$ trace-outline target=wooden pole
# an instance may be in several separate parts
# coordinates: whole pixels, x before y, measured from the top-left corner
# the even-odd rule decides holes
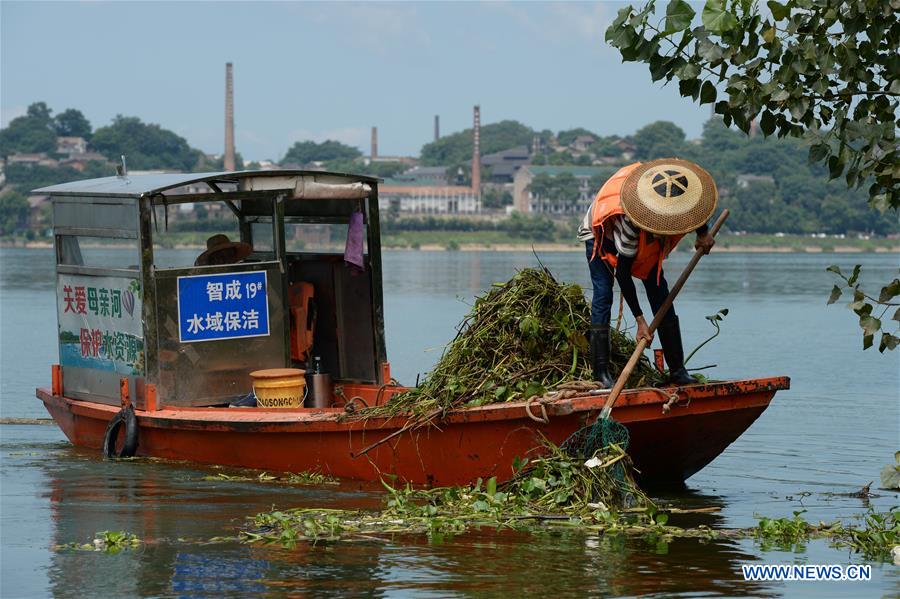
[[[648,343],[645,338],[638,340],[637,346],[619,376],[600,414],[600,419],[608,419],[613,406],[621,393],[629,377],[639,360]],[[660,308],[656,313],[649,327],[651,337],[672,305],[675,298],[704,254],[702,250],[696,250],[691,259]],[[729,210],[725,209],[711,228],[710,233],[714,238],[729,214]]]

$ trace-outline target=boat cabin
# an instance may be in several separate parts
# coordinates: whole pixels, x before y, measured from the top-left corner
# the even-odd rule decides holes
[[[127,379],[131,402],[139,409],[158,409],[162,406],[225,406],[252,391],[251,371],[289,366],[309,370],[315,363],[338,384],[380,387],[391,379],[385,349],[377,178],[312,171],[284,170],[172,174],[135,174],[80,181],[42,188],[52,201],[56,260],[61,392],[71,398],[114,405],[120,404],[122,378]]]

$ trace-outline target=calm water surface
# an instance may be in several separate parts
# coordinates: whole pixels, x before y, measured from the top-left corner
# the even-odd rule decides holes
[[[900,567],[876,563],[871,583],[744,583],[739,575],[741,563],[850,563],[858,559],[819,540],[793,552],[767,551],[751,540],[702,543],[687,539],[656,547],[640,540],[618,541],[575,532],[531,535],[484,530],[433,544],[420,537],[286,549],[191,543],[232,532],[246,516],[274,506],[373,507],[381,500],[375,487],[348,483],[338,487],[294,487],[202,480],[214,470],[193,465],[141,461],[117,463],[101,461],[95,452],[71,447],[54,426],[0,426],[0,593],[3,597],[224,596],[285,595],[295,591],[312,595],[441,596],[523,593],[561,596],[708,595],[727,596],[880,597],[900,594]],[[750,526],[757,515],[790,516],[793,510],[806,509],[807,520],[853,519],[870,505],[883,510],[899,504],[897,494],[883,491],[868,503],[841,495],[872,481],[900,446],[900,352],[880,356],[873,348],[863,353],[855,319],[844,307],[823,305],[832,284],[826,265],[862,263],[870,287],[897,275],[898,255],[718,254],[704,260],[676,302],[688,351],[713,331],[702,316],[729,307],[721,336],[695,356],[695,365],[715,364],[714,378],[789,375],[793,382],[749,430],[708,467],[690,479],[685,491],[669,497],[689,506],[720,506],[722,512],[674,522],[715,526]],[[475,294],[536,261],[529,253],[387,252],[385,258],[386,333],[393,370],[402,383],[411,384],[434,363]],[[33,388],[49,384],[49,365],[57,361],[53,260],[51,250],[0,250],[0,413],[4,417],[46,417]],[[113,555],[54,551],[54,544],[89,540],[100,530],[129,530],[149,542],[141,550]],[[589,285],[582,254],[545,254],[541,259],[560,279]],[[672,274],[680,271],[689,256],[681,253],[666,263]]]

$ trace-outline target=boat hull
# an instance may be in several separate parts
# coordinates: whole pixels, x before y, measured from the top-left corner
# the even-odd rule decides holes
[[[511,477],[513,460],[540,452],[542,436],[559,444],[575,431],[595,420],[606,396],[602,394],[582,396],[531,406],[523,402],[493,405],[454,411],[438,424],[404,432],[361,455],[357,455],[365,448],[403,428],[405,418],[346,420],[341,409],[178,408],[136,412],[139,426],[138,455],[281,472],[316,471],[345,479],[376,480],[384,474],[397,475],[401,480],[428,485],[458,485],[495,475],[502,481]],[[629,453],[638,471],[641,484],[651,486],[679,484],[708,464],[756,420],[778,390],[790,388],[786,376],[656,390],[631,390],[622,394],[612,416],[627,427],[631,437]],[[37,395],[73,445],[100,449],[108,422],[119,407],[74,400],[38,388]]]

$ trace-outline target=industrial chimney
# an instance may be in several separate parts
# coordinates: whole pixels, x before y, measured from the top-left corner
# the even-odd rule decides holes
[[[377,127],[373,126],[371,129],[371,144],[370,159],[373,160],[377,159],[378,155]]]
[[[439,115],[435,115],[434,118],[434,140],[435,142],[439,140],[440,134],[439,119]]]
[[[234,119],[233,92],[233,85],[232,62],[226,64],[226,92],[225,115],[225,146],[224,163],[223,167],[225,171],[235,171]]]
[[[476,195],[480,195],[481,176],[480,169],[480,106],[475,104],[473,112],[473,152],[471,177],[472,181],[472,189]]]

